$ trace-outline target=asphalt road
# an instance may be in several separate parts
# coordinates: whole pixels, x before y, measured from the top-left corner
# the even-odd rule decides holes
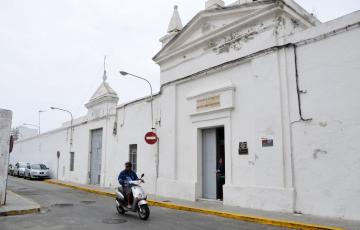
[[[132,229],[177,230],[189,229],[194,230],[203,229],[212,230],[285,230],[285,228],[281,228],[258,224],[233,220],[217,217],[156,207],[150,207],[151,211],[150,217],[148,221],[143,221],[139,219],[136,213],[128,213],[123,216],[119,215],[115,208],[114,202],[112,198],[75,190],[45,183],[40,181],[30,181],[18,178],[9,177],[9,189],[25,197],[33,200],[41,205],[42,209],[41,213],[18,216],[0,217],[0,230],[60,230],[64,229],[69,230],[75,229],[98,230],[106,230],[119,229],[123,230]]]

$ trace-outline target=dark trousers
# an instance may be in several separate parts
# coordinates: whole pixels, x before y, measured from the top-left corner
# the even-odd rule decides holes
[[[217,176],[217,199],[223,199],[223,186],[225,183],[225,176],[219,176],[221,175]]]

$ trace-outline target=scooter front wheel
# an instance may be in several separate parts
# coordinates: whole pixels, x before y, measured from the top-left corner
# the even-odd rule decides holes
[[[124,215],[125,213],[125,211],[123,207],[118,205],[116,205],[116,208],[119,214]]]
[[[145,220],[147,220],[148,219],[150,214],[150,210],[147,204],[142,204],[144,205],[140,205],[140,207],[138,209],[138,214],[140,218],[140,219]]]

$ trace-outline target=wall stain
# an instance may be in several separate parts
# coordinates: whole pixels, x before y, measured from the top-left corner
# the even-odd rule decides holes
[[[324,154],[324,155],[328,154],[328,152],[324,150],[319,149],[315,149],[313,153],[313,158],[316,159],[317,159],[319,153],[320,154]]]
[[[326,122],[319,122],[319,126],[321,127],[325,127],[329,124]]]

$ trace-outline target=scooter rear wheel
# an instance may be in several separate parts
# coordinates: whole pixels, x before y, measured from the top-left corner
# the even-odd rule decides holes
[[[140,218],[140,219],[145,220],[147,220],[148,219],[150,214],[150,210],[147,204],[144,204],[140,206],[138,210],[138,214]]]

